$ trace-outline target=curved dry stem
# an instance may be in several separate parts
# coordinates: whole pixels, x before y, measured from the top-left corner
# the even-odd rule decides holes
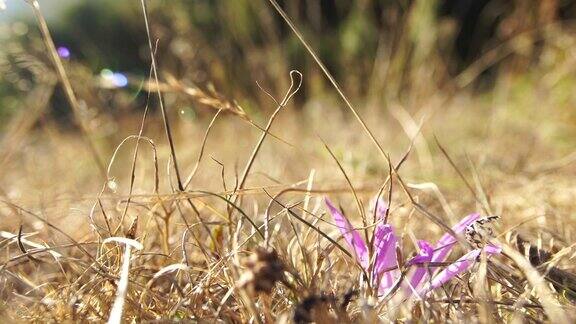
[[[292,70],[290,73],[291,84],[283,99],[270,117],[263,133],[253,150],[251,155],[235,188],[234,192],[243,189],[247,178],[255,160],[270,129],[279,112],[286,106],[288,102],[299,90],[302,84],[302,74],[296,70]],[[235,204],[238,198],[238,195],[234,194],[231,199],[231,203]],[[232,219],[232,212],[230,209],[229,214]],[[299,80],[294,80],[296,75]]]
[[[303,37],[302,35],[288,16],[275,0],[268,0],[291,29],[309,53],[333,86],[346,105],[361,125],[363,129],[385,159],[385,153],[382,147],[364,121],[353,106],[325,65],[322,62],[315,52]]]
[[[207,140],[211,130],[215,122],[222,111],[222,109],[219,109],[213,117],[207,128],[203,138],[199,154],[196,162],[193,168],[193,169],[187,178],[184,183],[184,190],[186,190],[190,184],[196,173],[203,156]]]
[[[110,180],[114,178],[110,176],[112,166],[120,149],[127,141],[132,139],[136,139],[136,147],[134,156],[132,174],[131,173],[130,189],[126,203],[118,225],[112,233],[113,237],[115,235],[122,225],[132,198],[132,193],[134,181],[135,180],[134,171],[137,155],[138,147],[140,140],[143,139],[149,143],[152,149],[155,173],[154,174],[154,187],[153,191],[155,195],[158,195],[159,179],[159,172],[157,150],[155,144],[152,139],[143,136],[140,134],[138,135],[132,135],[128,136],[118,145],[113,153],[107,168],[106,171],[106,175],[109,183]],[[104,190],[104,187],[100,192],[99,196],[101,196]]]

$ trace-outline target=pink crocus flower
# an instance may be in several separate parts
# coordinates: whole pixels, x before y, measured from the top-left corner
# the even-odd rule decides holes
[[[407,266],[415,267],[408,274],[407,279],[402,285],[403,289],[407,295],[417,294],[423,296],[444,284],[456,276],[468,270],[472,267],[483,250],[489,255],[500,253],[500,248],[490,245],[470,251],[444,269],[439,271],[429,280],[429,273],[424,264],[432,262],[444,262],[458,240],[450,233],[445,233],[434,246],[424,240],[418,241],[419,253],[407,262]],[[392,225],[383,222],[387,207],[383,199],[378,199],[375,206],[378,222],[374,231],[373,245],[374,257],[371,277],[374,284],[379,284],[379,295],[386,295],[394,286],[400,275],[400,271],[397,267],[396,249],[398,245],[398,238],[395,234]],[[334,206],[327,197],[325,202],[334,221],[359,264],[368,272],[370,268],[370,262],[367,244],[339,209]],[[476,213],[465,217],[458,223],[451,228],[455,234],[460,234],[470,225],[479,219],[480,215]]]
[[[375,259],[373,269],[371,276],[375,285],[380,279],[380,290],[385,290],[392,286],[399,273],[397,269],[392,271],[383,271],[397,266],[396,253],[396,247],[398,243],[398,239],[394,233],[392,226],[383,222],[387,208],[385,202],[381,199],[377,199],[375,205],[378,222],[374,231],[373,246],[373,250],[375,253]],[[342,214],[340,210],[334,206],[327,197],[325,202],[331,215],[336,225],[339,229],[345,241],[352,250],[353,254],[358,262],[365,271],[369,271],[370,262],[367,244],[353,227],[346,217]]]
[[[500,254],[502,249],[493,245],[486,245],[483,249],[477,248],[467,253],[463,256],[438,273],[434,278],[418,291],[419,295],[423,296],[435,289],[443,285],[456,276],[469,270],[475,263],[483,250],[487,255]]]

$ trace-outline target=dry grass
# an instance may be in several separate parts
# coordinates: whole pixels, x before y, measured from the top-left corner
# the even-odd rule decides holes
[[[548,319],[546,305],[551,304],[562,310],[559,316],[573,316],[574,309],[565,292],[550,293],[532,289],[532,282],[525,280],[523,267],[503,256],[491,261],[486,279],[486,302],[474,289],[475,276],[465,275],[426,300],[396,309],[371,295],[355,262],[332,243],[271,200],[267,194],[341,244],[338,232],[326,217],[321,200],[327,194],[341,204],[349,216],[358,220],[350,191],[336,165],[322,148],[322,144],[287,111],[278,121],[277,135],[294,144],[294,149],[270,138],[256,159],[252,173],[240,195],[243,212],[231,212],[223,199],[212,195],[231,196],[236,177],[233,166],[247,160],[250,144],[257,142],[258,132],[230,115],[217,121],[207,141],[205,156],[188,191],[184,193],[172,192],[165,167],[160,168],[160,191],[154,194],[154,162],[144,145],[136,168],[134,192],[123,224],[119,223],[125,207],[130,180],[130,154],[119,154],[111,170],[118,187],[114,193],[107,187],[99,198],[94,194],[102,182],[94,173],[89,155],[78,155],[86,148],[75,138],[60,133],[22,153],[7,169],[3,181],[2,229],[15,235],[21,222],[26,240],[48,246],[63,256],[57,258],[40,248],[23,244],[34,259],[26,257],[14,238],[2,241],[6,257],[2,271],[4,312],[16,320],[107,320],[114,300],[123,252],[121,247],[101,244],[110,236],[127,236],[133,220],[138,219],[134,236],[145,248],[133,253],[123,318],[140,320],[169,319],[220,319],[226,321],[284,321],[307,310],[326,320],[338,316],[340,320],[369,321],[376,315],[381,319],[462,320],[489,315],[500,321],[516,319],[539,321]],[[561,254],[555,266],[573,273],[574,220],[572,203],[576,195],[569,180],[574,171],[571,166],[536,174],[528,171],[550,161],[539,158],[512,174],[503,163],[516,164],[524,156],[521,147],[506,150],[507,156],[501,159],[493,153],[466,150],[478,173],[478,183],[463,155],[454,153],[454,158],[479,197],[486,195],[477,202],[443,156],[431,147],[434,173],[422,174],[415,151],[398,172],[406,183],[413,183],[411,194],[428,210],[450,225],[461,215],[486,207],[503,217],[498,232],[504,242],[509,232],[520,232],[541,248]],[[366,203],[387,178],[387,167],[345,120],[328,116],[319,120],[307,115],[307,123],[321,126],[315,130],[325,136],[351,178],[360,199]],[[270,214],[269,245],[276,250],[285,270],[285,283],[276,283],[270,292],[254,293],[241,283],[250,269],[243,260],[266,244],[243,214],[264,231],[267,210]],[[434,241],[444,231],[414,208],[395,179],[392,193],[390,222],[402,231],[405,256],[416,250],[410,236]],[[177,149],[187,170],[192,169],[200,147],[188,148],[189,137],[201,139],[204,131],[200,125],[183,124],[176,129]],[[379,130],[383,143],[400,143],[388,146],[393,156],[400,156],[407,146],[385,135],[402,132],[390,119],[378,118],[386,126]],[[475,139],[470,135],[463,135],[450,146],[452,152],[462,152]],[[160,166],[167,166],[166,146],[157,142]],[[347,296],[352,299],[344,310],[339,307]],[[49,226],[48,222],[68,234],[70,239]],[[471,131],[463,125],[456,134],[466,134]],[[336,138],[328,136],[335,129],[342,129]],[[540,289],[552,290],[548,283],[540,283]],[[237,145],[237,138],[242,138],[248,148]],[[423,181],[436,185],[416,186]],[[548,149],[544,144],[534,154]],[[429,122],[426,129],[439,127]],[[492,148],[502,153],[507,147]],[[494,311],[482,312],[484,306]],[[231,127],[236,135],[230,139]]]
[[[576,170],[572,138],[564,138],[571,130],[554,115],[563,113],[551,97],[510,110],[511,99],[496,94],[492,102],[464,94],[438,94],[423,105],[405,106],[398,104],[386,111],[356,111],[346,98],[346,104],[363,124],[358,124],[333,99],[312,99],[299,111],[289,100],[298,87],[294,79],[283,100],[271,98],[269,111],[275,107],[266,127],[263,118],[252,118],[233,101],[189,87],[173,79],[159,80],[153,65],[148,90],[189,96],[215,109],[214,118],[178,119],[163,109],[163,118],[153,114],[120,121],[115,143],[96,142],[102,157],[108,154],[109,166],[104,180],[85,141],[48,121],[16,135],[25,145],[4,160],[0,184],[0,312],[8,322],[136,321],[253,322],[366,322],[387,321],[569,322],[576,319],[574,268],[576,227],[574,177]],[[401,238],[400,265],[416,250],[415,238],[433,241],[463,216],[476,211],[501,216],[496,239],[504,248],[504,254],[477,263],[473,271],[459,276],[424,299],[400,302],[397,296],[378,297],[346,247],[323,205],[325,195],[338,203],[358,228],[370,235],[374,224],[363,208],[380,191],[391,205],[388,217]],[[461,255],[466,246],[456,248],[453,257]],[[529,243],[518,244],[518,235]]]

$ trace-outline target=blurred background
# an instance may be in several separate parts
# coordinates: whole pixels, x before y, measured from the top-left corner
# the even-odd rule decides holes
[[[425,135],[442,134],[446,143],[471,150],[485,150],[491,137],[496,143],[497,160],[512,171],[523,165],[535,146],[543,143],[561,156],[571,151],[576,117],[575,102],[576,36],[575,32],[576,0],[400,0],[394,1],[294,0],[279,2],[383,142],[402,153],[418,125],[424,119]],[[173,1],[148,1],[152,37],[159,66],[160,87],[171,119],[177,129],[180,151],[195,152],[206,126],[217,109],[224,109],[223,118],[240,118],[255,137],[259,131],[249,124],[264,125],[275,105],[266,92],[279,99],[290,85],[289,70],[296,69],[303,73],[304,81],[290,108],[292,113],[277,131],[281,135],[287,132],[285,140],[305,147],[302,137],[318,134],[335,147],[339,157],[350,159],[353,169],[363,164],[362,175],[372,169],[363,159],[370,151],[347,152],[346,145],[358,143],[360,129],[316,64],[289,28],[266,0],[225,0]],[[158,87],[150,80],[150,55],[140,1],[99,0],[95,1],[39,1],[59,53],[79,101],[80,115],[104,160],[108,159],[116,146],[125,136],[137,133],[142,113],[148,102],[152,118],[159,118],[158,100],[148,92]],[[3,166],[18,160],[25,150],[47,139],[46,134],[69,136],[71,148],[78,129],[29,5],[24,1],[8,0],[0,16],[0,149]],[[251,145],[249,139],[239,141],[229,134],[238,130],[237,122],[223,125],[221,135],[215,135],[223,149],[232,144],[240,152],[227,161],[234,165]],[[425,142],[418,146],[420,174],[434,174],[430,149]],[[514,154],[501,154],[503,148],[520,142]],[[152,122],[151,132],[162,129],[160,123]],[[75,152],[86,150],[77,145]],[[290,174],[284,170],[275,174]]]
[[[576,0],[415,0],[380,1],[299,0],[280,2],[348,94],[363,106],[374,105],[386,110],[390,103],[419,104],[440,91],[449,94],[463,90],[485,93],[504,82],[529,82],[545,76],[549,85],[570,85],[574,77],[573,19],[576,15]],[[305,76],[304,87],[297,98],[301,103],[307,99],[333,95],[329,84],[294,35],[266,1],[237,0],[233,1],[200,0],[196,1],[149,1],[153,38],[158,40],[157,54],[163,79],[173,78],[185,84],[217,92],[238,102],[247,111],[257,111],[270,106],[266,94],[257,87],[256,80],[273,93],[281,93],[287,86],[287,72],[292,69],[299,69]],[[142,108],[142,81],[148,76],[150,63],[147,40],[139,1],[69,1],[40,1],[57,46],[66,51],[66,65],[74,81],[91,87],[89,98],[83,98],[87,106],[102,113],[123,114]],[[31,11],[25,1],[9,0],[1,14],[0,85],[0,117],[3,123],[21,107],[28,92],[52,81],[48,75],[52,68],[41,40]],[[58,118],[64,118],[68,110],[58,85],[54,84],[46,110]],[[111,72],[120,73],[130,81],[117,87],[103,87],[95,81]],[[190,107],[190,114],[202,114],[203,109],[187,97],[170,98],[174,105]]]

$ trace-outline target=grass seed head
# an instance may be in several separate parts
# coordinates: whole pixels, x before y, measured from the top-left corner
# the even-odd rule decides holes
[[[240,280],[240,286],[247,288],[251,294],[258,293],[270,294],[276,283],[280,281],[284,282],[285,280],[284,272],[285,268],[283,263],[280,259],[275,249],[267,249],[259,247],[248,258],[245,263],[246,269]]]

